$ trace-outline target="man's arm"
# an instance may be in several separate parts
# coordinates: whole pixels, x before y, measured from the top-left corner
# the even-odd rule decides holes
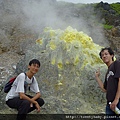
[[[38,94],[37,92],[33,98],[29,98],[29,97],[24,94],[25,93],[20,93],[20,99],[25,99],[29,101],[33,103],[34,103],[35,100],[39,98],[40,98],[41,95],[39,91]],[[32,99],[34,101],[32,102],[31,99]]]
[[[35,96],[31,99],[35,100],[41,97],[41,96],[40,92],[36,93]]]
[[[38,101],[34,101],[39,98],[40,98],[40,92],[39,92],[32,98],[30,98],[23,93],[20,92],[19,95],[20,93],[20,99],[25,99],[29,101],[34,104],[35,104],[37,111],[38,113],[40,111],[40,107],[38,103],[36,102]]]
[[[100,69],[99,69],[95,72],[95,76],[96,80],[97,81],[99,86],[103,92],[106,92],[106,89],[105,91],[104,86],[102,80],[99,78],[100,74]]]
[[[114,101],[111,103],[110,108],[114,111],[117,104],[118,104],[120,97],[120,77],[118,83],[118,87]]]

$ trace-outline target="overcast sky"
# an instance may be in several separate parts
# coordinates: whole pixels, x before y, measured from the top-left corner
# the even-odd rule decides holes
[[[113,3],[120,2],[120,0],[56,0],[59,1],[63,1],[77,3],[98,3],[102,1],[105,2],[109,3]]]

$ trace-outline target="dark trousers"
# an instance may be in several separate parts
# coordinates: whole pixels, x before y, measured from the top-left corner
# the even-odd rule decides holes
[[[30,102],[29,101],[24,99],[20,99],[19,97],[14,97],[16,98],[10,99],[7,101],[6,102],[7,105],[11,108],[17,109],[18,110],[17,119],[18,120],[25,120],[26,118],[27,113],[28,113],[36,109],[35,105],[33,103],[33,107],[30,107]],[[44,103],[44,100],[41,98],[39,98],[36,100],[41,107]],[[31,98],[33,97],[29,95],[28,95],[27,96]]]
[[[120,116],[118,116],[115,112],[111,110],[110,105],[111,104],[107,103],[106,108],[106,120],[120,120]],[[117,105],[117,106],[120,110],[120,99]]]

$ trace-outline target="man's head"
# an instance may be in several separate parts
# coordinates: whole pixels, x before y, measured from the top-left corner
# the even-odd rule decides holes
[[[36,74],[37,73],[40,67],[40,61],[36,59],[32,59],[29,63],[28,70],[31,72],[29,73]]]
[[[108,59],[112,59],[113,62],[114,60],[114,54],[113,50],[109,47],[108,48],[107,47],[103,48],[102,48],[99,54],[100,57],[103,61],[104,63],[106,58],[108,61]]]
[[[33,65],[31,64],[37,64],[40,68],[40,61],[36,59],[32,59],[29,63],[29,66]]]

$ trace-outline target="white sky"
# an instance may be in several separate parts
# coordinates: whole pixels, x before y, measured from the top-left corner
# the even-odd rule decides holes
[[[105,2],[110,3],[108,4],[113,3],[120,2],[120,0],[56,0],[59,1],[63,1],[77,3],[98,3],[102,1]]]

